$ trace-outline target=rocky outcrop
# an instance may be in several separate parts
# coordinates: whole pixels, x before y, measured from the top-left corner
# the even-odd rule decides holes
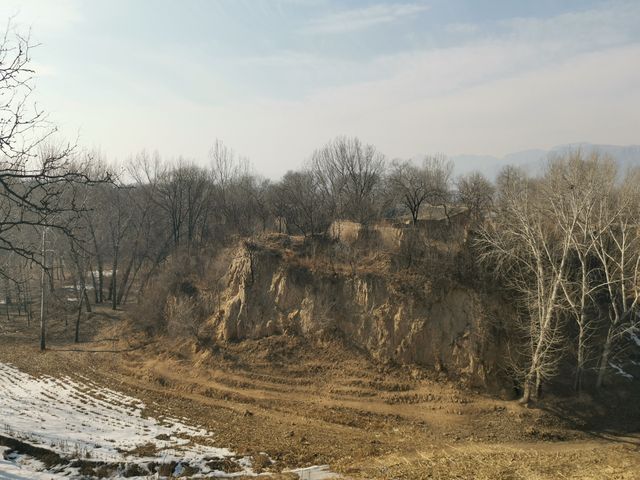
[[[278,250],[244,246],[236,251],[231,263],[223,296],[223,308],[211,321],[219,339],[231,341],[281,334],[313,335],[322,332],[335,332],[354,345],[369,352],[375,359],[418,364],[444,369],[452,373],[466,374],[478,380],[484,381],[497,356],[495,344],[487,333],[487,302],[477,293],[456,285],[435,292],[427,286],[383,272],[355,274],[350,275],[313,271],[297,262],[285,259]]]

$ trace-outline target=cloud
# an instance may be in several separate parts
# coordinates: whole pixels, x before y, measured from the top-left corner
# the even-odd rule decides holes
[[[427,5],[420,3],[415,3],[397,4],[392,3],[388,4],[378,4],[356,9],[345,10],[327,15],[313,20],[306,25],[303,29],[304,33],[321,34],[333,34],[357,31],[367,29],[377,25],[392,23],[404,18],[412,17],[429,9]]]
[[[640,2],[609,2],[602,6],[581,11],[569,12],[549,18],[514,18],[501,21],[497,24],[498,30],[503,29],[511,39],[522,42],[547,44],[554,43],[558,45],[558,49],[570,53],[574,53],[628,42],[630,38],[637,38],[638,28],[638,22],[640,18]]]
[[[458,88],[454,91],[430,95],[420,90],[418,79],[405,74],[383,81],[327,90],[299,102],[270,102],[239,105],[221,115],[227,122],[242,124],[242,135],[236,135],[233,128],[221,125],[221,130],[252,158],[262,160],[262,173],[279,175],[289,168],[297,168],[316,146],[339,134],[358,135],[365,141],[374,143],[389,156],[409,158],[417,154],[445,152],[450,154],[472,152],[499,155],[534,147],[545,148],[560,144],[587,140],[596,143],[628,144],[638,142],[634,126],[640,123],[640,111],[629,106],[640,104],[640,71],[635,67],[640,59],[640,44],[579,55],[565,62]]]
[[[445,31],[458,34],[456,41],[434,46],[413,45],[410,50],[364,58],[351,59],[293,50],[282,51],[267,55],[244,59],[244,64],[258,71],[268,68],[279,69],[274,76],[281,75],[283,79],[299,78],[304,88],[288,91],[290,98],[295,98],[299,92],[308,95],[326,88],[352,85],[365,87],[373,82],[395,79],[397,84],[403,83],[402,92],[409,92],[419,98],[430,97],[449,93],[496,79],[509,77],[564,62],[578,55],[638,41],[637,24],[640,19],[640,3],[623,2],[602,7],[567,13],[545,18],[517,18],[482,24],[452,24],[444,27]]]
[[[0,4],[0,18],[5,19],[11,18],[14,26],[19,29],[25,29],[32,28],[37,37],[50,32],[61,31],[82,20],[82,16],[80,10],[80,3],[76,0],[3,0]]]
[[[431,96],[419,95],[419,79],[404,75],[385,80],[339,88],[326,89],[301,101],[246,101],[214,106],[172,97],[157,105],[115,104],[104,109],[84,132],[112,148],[120,148],[119,157],[142,148],[159,148],[164,154],[204,158],[213,139],[219,138],[251,158],[260,173],[276,178],[290,169],[299,168],[317,146],[340,134],[357,135],[364,141],[373,143],[390,157],[409,158],[419,154],[442,152],[450,154],[470,152],[498,155],[534,147],[548,148],[554,145],[586,140],[596,143],[628,144],[638,142],[634,126],[640,124],[640,111],[629,106],[640,104],[640,72],[635,66],[640,58],[640,44],[580,55],[560,65],[551,65],[516,75],[494,79],[475,85],[464,85],[451,92]],[[116,134],[122,146],[112,146],[109,141]],[[123,107],[127,109],[126,119],[122,115]],[[180,128],[174,121],[180,117]]]
[[[476,31],[475,37],[457,46],[424,49],[377,57],[370,61],[354,61],[352,65],[341,64],[340,69],[361,71],[361,79],[338,86],[319,88],[304,98],[293,101],[276,100],[238,102],[233,108],[212,112],[206,116],[216,124],[217,135],[227,139],[248,155],[263,162],[257,165],[261,172],[276,176],[299,166],[316,146],[339,134],[358,135],[365,141],[374,143],[391,157],[411,157],[421,153],[444,152],[451,154],[469,152],[499,155],[534,147],[547,148],[560,144],[583,141],[624,144],[638,143],[634,125],[640,124],[640,110],[630,107],[640,103],[640,41],[633,27],[640,18],[640,8],[625,4],[621,8],[603,11],[596,9],[544,19],[518,19],[504,24],[499,32]],[[288,62],[309,65],[314,60],[304,56],[287,55],[269,60],[286,67]],[[599,24],[593,20],[599,17],[606,20]]]
[[[316,55],[302,52],[290,51],[281,51],[277,53],[265,55],[242,57],[235,59],[235,63],[239,65],[260,68],[266,67],[273,68],[282,68],[319,67],[320,64],[328,63],[328,60]]]
[[[481,31],[478,25],[470,23],[453,23],[445,26],[445,31],[448,33],[466,35],[475,34]]]
[[[628,2],[546,18],[516,19],[494,23],[451,27],[464,38],[453,45],[429,46],[368,59],[337,59],[323,51],[308,53],[292,44],[289,49],[240,58],[224,68],[199,59],[181,59],[191,64],[176,65],[178,55],[159,52],[159,57],[169,57],[167,68],[197,80],[172,83],[144,64],[139,90],[134,92],[115,91],[108,101],[77,98],[77,104],[61,97],[57,102],[64,120],[72,125],[86,118],[85,138],[108,146],[110,152],[122,158],[141,148],[159,148],[164,154],[204,158],[213,139],[218,138],[251,157],[259,171],[274,178],[301,165],[315,148],[338,134],[357,135],[392,157],[409,157],[430,152],[490,154],[500,156],[513,151],[583,141],[620,144],[638,143],[636,124],[640,124],[640,37],[635,26],[640,22],[640,4]],[[347,10],[310,23],[319,31],[339,33],[391,21],[382,18],[404,18],[381,12],[380,5],[359,10]],[[265,87],[261,96],[252,84],[235,82],[229,72],[237,68],[258,83],[303,78],[295,72],[309,72],[308,78],[321,79],[301,95],[273,95]],[[268,79],[264,72],[276,72]]]

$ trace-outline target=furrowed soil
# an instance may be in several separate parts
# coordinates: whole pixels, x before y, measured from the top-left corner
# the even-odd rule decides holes
[[[340,339],[278,336],[226,345],[197,346],[192,342],[133,334],[122,313],[101,309],[82,322],[82,343],[73,344],[73,327],[56,318],[50,320],[47,352],[38,351],[38,324],[27,327],[25,317],[14,316],[0,320],[0,360],[33,375],[88,377],[97,383],[145,401],[148,415],[170,415],[201,425],[215,433],[215,444],[254,458],[254,471],[258,471],[266,453],[275,463],[269,469],[279,471],[313,465],[327,464],[344,478],[363,479],[640,479],[640,439],[636,406],[612,419],[593,398],[552,399],[533,408],[471,390],[440,372],[376,363]],[[286,473],[273,478],[295,478]]]

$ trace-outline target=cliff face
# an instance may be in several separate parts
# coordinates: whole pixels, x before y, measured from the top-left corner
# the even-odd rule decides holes
[[[477,381],[484,383],[497,358],[495,343],[487,335],[485,302],[474,292],[455,285],[438,295],[411,279],[405,280],[384,273],[341,274],[313,272],[306,267],[284,259],[278,252],[266,249],[248,249],[243,247],[236,251],[228,273],[222,309],[212,320],[218,339],[233,341],[284,333],[303,335],[311,335],[322,332],[337,332],[354,345],[367,351],[375,358],[442,368],[452,373],[465,374]]]

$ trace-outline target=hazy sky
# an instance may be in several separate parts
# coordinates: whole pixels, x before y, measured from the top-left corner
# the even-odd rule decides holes
[[[17,13],[14,24],[23,29],[31,27],[33,40],[41,44],[34,53],[38,102],[69,137],[79,135],[81,145],[100,148],[109,158],[123,160],[140,149],[158,150],[166,157],[181,155],[203,162],[216,137],[250,159],[258,171],[273,178],[302,164],[316,148],[338,134],[357,135],[391,157],[410,157],[426,153],[502,155],[514,151],[583,141],[616,144],[640,143],[640,1],[504,0],[348,1],[322,0],[187,0],[174,1],[94,0],[0,1],[0,14],[5,18]]]

